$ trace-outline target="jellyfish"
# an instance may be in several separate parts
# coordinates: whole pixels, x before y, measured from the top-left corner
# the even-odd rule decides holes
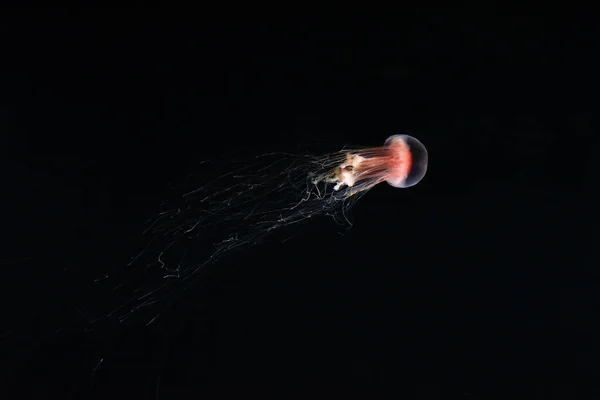
[[[428,154],[424,145],[411,135],[391,135],[382,146],[345,148],[332,153],[317,155],[312,154],[266,153],[227,164],[228,171],[214,179],[195,187],[194,179],[170,200],[164,203],[164,209],[148,220],[144,233],[148,239],[140,252],[131,259],[127,266],[138,265],[144,273],[145,281],[136,283],[135,295],[105,315],[117,316],[121,322],[151,305],[165,303],[167,298],[172,301],[198,277],[200,272],[234,250],[258,244],[276,230],[295,225],[315,216],[328,216],[341,225],[351,226],[349,211],[359,198],[380,183],[385,182],[396,188],[409,188],[420,182],[426,174],[428,163]],[[153,314],[148,323],[152,323],[162,312]],[[148,271],[153,271],[155,279],[148,279]],[[127,286],[119,282],[118,287]],[[110,278],[108,273],[102,279]]]

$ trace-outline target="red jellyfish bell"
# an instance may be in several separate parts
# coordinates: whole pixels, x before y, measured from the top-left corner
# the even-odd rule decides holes
[[[385,145],[389,153],[389,163],[384,180],[393,187],[401,188],[405,188],[413,186],[420,182],[426,173],[428,165],[428,154],[426,148],[420,141],[413,137],[408,135],[393,135],[386,140]]]

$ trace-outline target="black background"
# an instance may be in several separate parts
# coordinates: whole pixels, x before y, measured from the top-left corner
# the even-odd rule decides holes
[[[1,223],[2,369],[7,397],[128,398],[181,398],[208,391],[222,394],[241,386],[330,387],[333,395],[350,383],[396,385],[403,390],[418,381],[421,398],[447,391],[469,398],[506,388],[509,381],[535,383],[537,396],[562,393],[573,399],[585,380],[599,376],[599,280],[597,256],[598,146],[596,33],[592,15],[518,16],[494,10],[405,8],[379,19],[364,16],[302,17],[283,11],[277,19],[246,13],[177,12],[164,10],[35,10],[3,12],[0,22]],[[325,217],[306,222],[296,239],[283,243],[276,239],[236,254],[218,264],[156,325],[111,326],[85,331],[89,308],[101,308],[108,300],[90,288],[95,277],[122,265],[136,250],[145,221],[169,195],[167,184],[192,172],[198,160],[230,153],[257,154],[274,149],[292,152],[307,144],[327,150],[348,144],[379,145],[395,133],[409,133],[423,142],[429,151],[429,171],[421,184],[403,191],[382,184],[360,200],[352,211],[354,226],[347,232]]]

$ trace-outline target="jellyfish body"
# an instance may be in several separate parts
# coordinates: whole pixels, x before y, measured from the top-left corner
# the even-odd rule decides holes
[[[428,164],[428,154],[426,149],[422,143],[413,137],[406,135],[395,135],[388,138],[385,143],[391,155],[390,165],[386,180],[392,187],[405,188],[413,186],[420,182],[426,173]]]
[[[121,323],[136,312],[149,313],[151,324],[200,273],[202,269],[215,263],[228,252],[257,244],[272,231],[299,223],[315,216],[328,216],[341,225],[351,226],[349,211],[359,198],[376,185],[385,182],[394,187],[405,188],[416,185],[426,175],[428,160],[427,151],[421,142],[409,135],[392,135],[380,147],[348,148],[325,154],[304,154],[268,153],[232,163],[236,168],[198,186],[191,182],[193,190],[182,190],[182,194],[163,204],[165,209],[149,220],[145,233],[149,236],[147,244],[129,263],[143,265],[144,277],[126,302],[106,314],[107,318],[116,315]],[[149,279],[146,271],[157,272],[157,280]],[[163,310],[156,310],[152,304],[165,304]],[[116,287],[126,287],[122,281]]]
[[[405,188],[416,185],[426,174],[428,162],[428,154],[423,144],[412,136],[406,135],[393,135],[386,140],[384,146],[379,147],[359,149],[345,153],[345,160],[339,164],[325,181],[335,183],[334,190],[339,190],[344,187],[351,188],[350,193],[355,193],[367,190],[384,181],[394,187]]]

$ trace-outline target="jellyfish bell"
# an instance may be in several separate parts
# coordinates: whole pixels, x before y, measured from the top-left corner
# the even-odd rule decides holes
[[[405,188],[413,186],[420,182],[426,173],[428,165],[428,154],[424,145],[417,139],[409,135],[392,135],[385,141],[385,145],[390,153],[390,158],[388,170],[385,181],[393,187],[401,188]]]

